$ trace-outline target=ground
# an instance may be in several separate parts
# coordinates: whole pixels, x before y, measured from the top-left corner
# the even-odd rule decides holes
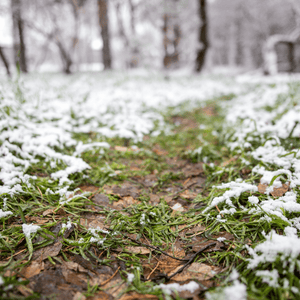
[[[105,75],[85,75],[69,77],[50,76],[17,78],[14,82],[3,81],[1,89],[1,182],[0,190],[2,205],[0,287],[1,299],[220,299],[230,297],[237,299],[298,299],[300,286],[297,263],[300,250],[297,234],[298,227],[298,152],[299,142],[298,115],[299,101],[299,84],[289,78],[261,79],[260,83],[251,78],[199,77],[176,75],[168,79],[160,75],[152,76],[109,73]],[[284,250],[278,246],[287,243]]]

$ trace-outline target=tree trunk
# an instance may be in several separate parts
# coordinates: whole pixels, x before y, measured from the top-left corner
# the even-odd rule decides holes
[[[207,50],[209,46],[208,41],[207,18],[206,11],[206,0],[199,0],[199,10],[198,10],[201,23],[200,25],[198,38],[199,46],[197,53],[196,62],[196,71],[199,72],[202,70],[205,61],[205,57]]]
[[[66,50],[61,42],[57,39],[56,38],[56,43],[59,49],[61,57],[63,64],[63,70],[65,74],[71,74],[71,69],[72,63],[73,63],[71,58],[69,54]]]
[[[129,1],[130,13],[130,17],[131,35],[132,37],[130,43],[131,58],[130,59],[130,67],[133,68],[137,67],[139,62],[139,51],[138,46],[136,40],[136,20],[135,16],[136,6],[134,5],[132,0],[127,0]]]
[[[110,44],[110,40],[108,20],[108,0],[98,0],[98,12],[99,22],[101,30],[101,34],[103,43],[103,47],[102,52],[104,68],[105,70],[110,69],[111,69],[111,61]]]
[[[11,76],[9,66],[8,60],[6,58],[4,53],[2,49],[2,47],[0,47],[0,57],[2,60],[6,69],[7,75],[10,77]]]
[[[168,3],[172,5],[166,8],[166,12],[163,16],[163,36],[164,56],[163,63],[165,68],[167,69],[171,67],[178,67],[179,59],[179,51],[178,47],[180,39],[180,28],[178,20],[177,0],[173,0]]]
[[[229,29],[229,37],[228,42],[229,40],[228,51],[228,63],[231,67],[235,67],[236,66],[238,50],[238,37],[236,20],[232,19],[231,22]]]
[[[129,55],[130,57],[129,50],[129,40],[125,31],[123,20],[121,13],[121,5],[118,1],[116,4],[116,14],[118,23],[119,35],[123,41],[124,43],[124,50],[122,54],[125,56],[125,64],[127,68],[130,64],[130,62]]]
[[[23,29],[24,31],[23,21],[21,15],[21,0],[11,0],[11,7],[13,23],[13,36],[14,60],[17,67],[19,67],[22,72],[27,73],[26,49],[25,47],[24,34]]]

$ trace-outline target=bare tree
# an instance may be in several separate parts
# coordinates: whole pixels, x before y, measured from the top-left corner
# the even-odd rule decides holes
[[[196,62],[196,71],[199,72],[202,70],[205,61],[205,57],[207,50],[209,46],[208,39],[207,21],[206,6],[206,0],[198,0],[199,2],[198,12],[199,14],[201,24],[200,25],[198,39],[199,44],[197,53]]]
[[[22,5],[21,0],[11,0],[11,8],[13,24],[13,34],[14,58],[15,64],[19,67],[22,72],[27,73],[27,69],[26,50],[24,36],[24,26],[21,13],[22,7],[21,8]]]
[[[99,22],[101,30],[101,35],[103,43],[102,56],[103,58],[104,70],[111,69],[111,62],[110,41],[109,27],[108,8],[108,0],[98,0],[98,14]]]
[[[180,26],[178,20],[178,12],[177,10],[178,0],[173,0],[165,2],[171,6],[165,8],[165,12],[163,15],[163,38],[164,54],[163,63],[165,68],[170,68],[171,66],[178,67],[179,61],[179,44],[181,35],[180,34]]]
[[[9,66],[8,60],[7,59],[1,46],[0,49],[0,57],[3,62],[4,65],[6,69],[7,75],[10,77],[11,76]]]

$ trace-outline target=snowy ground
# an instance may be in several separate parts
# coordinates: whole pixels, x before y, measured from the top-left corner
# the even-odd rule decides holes
[[[89,165],[82,160],[81,154],[88,149],[109,148],[107,138],[118,137],[139,141],[146,135],[158,135],[163,131],[167,133],[169,129],[164,123],[161,113],[171,107],[188,110],[201,105],[207,100],[221,95],[234,94],[238,96],[232,100],[222,104],[227,114],[223,135],[225,142],[243,166],[252,170],[249,179],[236,178],[232,181],[222,183],[216,188],[218,195],[212,198],[204,213],[221,223],[228,224],[237,216],[255,217],[259,228],[269,228],[268,232],[264,233],[265,239],[253,249],[248,245],[244,246],[250,255],[248,267],[258,281],[267,282],[271,288],[286,290],[293,299],[300,296],[300,282],[293,274],[300,271],[300,241],[298,235],[300,228],[300,207],[298,194],[300,182],[300,156],[298,139],[300,135],[300,93],[298,78],[285,76],[270,78],[243,76],[234,78],[189,76],[166,79],[160,75],[133,75],[121,73],[120,74],[80,75],[69,77],[61,76],[28,76],[13,83],[2,80],[0,87],[0,181],[0,196],[2,203],[0,218],[5,218],[13,214],[9,207],[10,200],[19,195],[30,195],[32,188],[42,183],[36,176],[26,174],[28,169],[41,162],[52,171],[47,194],[57,194],[59,203],[70,201],[76,196],[72,188],[72,176],[89,168]],[[218,299],[230,297],[234,299],[246,299],[250,280],[239,270],[240,276],[235,270],[227,281],[229,286],[208,295],[208,299]],[[83,133],[96,132],[100,142],[83,144],[74,139],[73,133]],[[265,191],[260,197],[251,195],[259,189],[253,180],[258,178]],[[39,228],[24,225],[23,230],[27,238]],[[228,172],[225,166],[211,166],[211,171],[220,174]],[[220,210],[219,215],[211,214],[217,205]],[[241,204],[240,199],[247,197],[246,204]],[[279,196],[271,195],[277,188]],[[67,154],[61,149],[69,149]],[[196,149],[197,153],[201,153],[201,149]]]

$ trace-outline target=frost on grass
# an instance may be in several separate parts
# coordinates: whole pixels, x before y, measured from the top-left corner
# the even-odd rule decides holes
[[[183,291],[190,291],[188,292],[193,293],[199,288],[199,284],[194,281],[190,281],[189,283],[181,285],[177,283],[165,284],[162,283],[155,287],[157,288],[161,288],[165,293],[169,295],[174,291],[180,292]]]
[[[28,224],[23,224],[22,227],[23,232],[26,237],[30,239],[30,237],[32,233],[36,233],[40,228],[40,226],[31,224],[27,225]]]
[[[290,96],[293,92],[293,88],[299,90],[299,86],[291,85],[283,82],[274,87],[263,85],[258,89],[243,96],[238,97],[231,102],[226,119],[228,124],[224,128],[224,137],[227,144],[232,153],[238,155],[241,164],[252,170],[250,177],[254,178],[266,187],[265,193],[259,194],[257,187],[258,183],[247,179],[242,182],[238,179],[217,186],[218,195],[212,198],[210,205],[203,212],[215,215],[215,205],[220,209],[217,220],[226,223],[225,215],[229,219],[238,214],[257,222],[262,226],[267,223],[271,223],[273,228],[277,224],[281,224],[278,230],[284,228],[284,234],[279,234],[273,230],[264,235],[265,239],[253,248],[246,245],[249,257],[248,262],[248,269],[256,279],[255,284],[259,282],[266,284],[274,289],[284,288],[294,293],[299,293],[299,281],[294,274],[299,271],[300,241],[296,232],[300,229],[300,208],[298,190],[300,183],[300,154],[298,148],[287,142],[283,139],[300,137],[300,129],[298,123],[300,119],[300,106],[299,99],[294,96]],[[220,294],[209,294],[208,299],[221,299],[229,297],[233,299],[239,289],[245,291],[241,299],[246,299],[246,290],[244,285],[234,280],[233,285],[220,290]],[[218,166],[215,170],[215,175],[228,173],[230,169]],[[273,190],[283,188],[283,183],[287,188],[278,196],[272,196]],[[221,192],[222,188],[227,191]],[[247,278],[250,276],[248,271]]]
[[[201,101],[220,95],[234,92],[239,93],[242,89],[232,81],[231,85],[210,79],[196,80],[187,79],[179,81],[165,82],[159,79],[150,79],[142,76],[138,81],[135,77],[125,79],[124,74],[117,74],[113,79],[95,79],[84,75],[71,82],[67,78],[59,77],[20,78],[13,85],[3,81],[0,86],[0,138],[2,142],[0,152],[0,179],[3,183],[0,187],[0,195],[13,197],[14,195],[27,193],[29,188],[39,185],[40,179],[28,172],[35,165],[41,164],[50,176],[49,181],[56,189],[51,188],[52,192],[61,196],[61,203],[69,202],[69,186],[73,183],[71,177],[75,174],[82,174],[91,167],[82,158],[83,153],[87,151],[99,151],[100,156],[109,145],[104,139],[114,137],[127,138],[136,141],[141,141],[144,135],[156,135],[167,130],[161,113],[157,111],[158,105],[161,109],[177,105],[191,98],[191,106],[196,106]],[[95,133],[99,141],[83,143],[74,139],[73,133],[91,133]],[[20,101],[20,95],[14,94],[16,89],[22,93]]]
[[[8,216],[14,214],[10,211],[3,211],[1,208],[0,211],[0,219],[3,218],[7,217]]]

